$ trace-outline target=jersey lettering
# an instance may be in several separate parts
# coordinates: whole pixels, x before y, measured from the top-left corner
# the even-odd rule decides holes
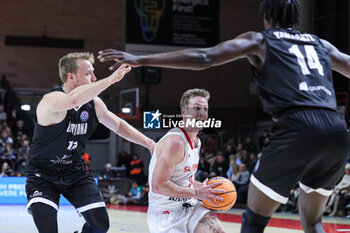
[[[86,123],[82,123],[76,124],[69,122],[69,124],[66,132],[68,133],[72,133],[74,135],[82,135],[87,134],[87,132],[88,124]]]

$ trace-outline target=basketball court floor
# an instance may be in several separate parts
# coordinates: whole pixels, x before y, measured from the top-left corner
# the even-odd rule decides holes
[[[147,227],[146,216],[147,207],[140,206],[122,205],[115,205],[111,206],[108,206],[108,210],[110,219],[110,233],[144,233],[149,232]],[[37,232],[33,221],[31,217],[26,211],[25,205],[0,205],[0,232],[9,233],[35,233]],[[274,215],[265,231],[267,233],[292,233],[303,232],[297,214],[277,213]],[[59,233],[72,233],[76,231],[80,231],[84,222],[83,218],[79,216],[73,207],[68,205],[61,205],[58,214]],[[324,217],[324,227],[327,233],[338,233],[336,232],[350,233],[350,220],[348,219],[336,217]],[[226,230],[229,232],[240,232],[241,209],[234,209],[224,214],[219,214],[219,217],[222,221]]]

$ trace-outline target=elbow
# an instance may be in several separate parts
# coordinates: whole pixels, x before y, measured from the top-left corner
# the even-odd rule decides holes
[[[153,181],[152,184],[152,191],[157,194],[163,194],[162,191],[162,186],[163,188],[165,184],[161,182],[157,181]]]
[[[202,52],[197,55],[200,58],[196,59],[198,60],[198,69],[196,70],[202,70],[210,68],[213,64],[213,61],[206,52]]]
[[[213,65],[213,61],[206,50],[198,50],[190,54],[190,58],[194,65],[192,68],[194,70],[203,70],[209,68]]]
[[[160,191],[160,185],[159,184],[156,184],[152,185],[152,191],[157,194],[161,194]]]

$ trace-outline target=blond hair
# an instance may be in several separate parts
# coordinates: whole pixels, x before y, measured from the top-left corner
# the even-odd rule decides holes
[[[206,99],[208,102],[210,98],[210,94],[207,90],[203,89],[193,88],[195,89],[190,89],[185,92],[182,96],[180,102],[180,107],[186,107],[188,105],[189,101],[190,98],[194,96],[200,96],[206,98]]]
[[[78,67],[77,62],[77,60],[82,59],[84,59],[90,61],[93,65],[95,61],[94,59],[94,55],[91,53],[87,52],[81,53],[83,52],[73,52],[75,53],[70,53],[64,56],[60,59],[58,64],[59,70],[59,74],[60,78],[63,83],[67,81],[67,77],[68,73],[74,73],[76,72]]]

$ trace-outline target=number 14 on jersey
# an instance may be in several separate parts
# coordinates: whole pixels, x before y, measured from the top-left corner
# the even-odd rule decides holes
[[[303,75],[309,75],[310,73],[310,69],[316,69],[321,76],[324,76],[323,68],[319,60],[319,58],[313,45],[304,45],[305,54],[306,56],[301,52],[298,46],[294,44],[290,49],[289,47],[289,52],[297,57],[298,63],[302,71]]]

